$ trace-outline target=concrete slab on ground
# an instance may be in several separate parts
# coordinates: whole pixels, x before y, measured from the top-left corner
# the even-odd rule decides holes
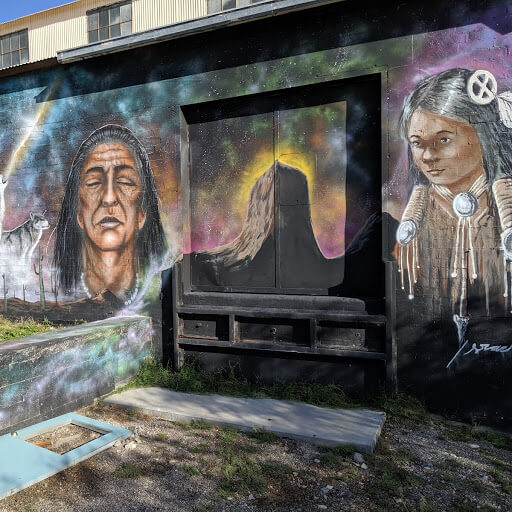
[[[320,445],[330,447],[341,445],[351,445],[361,452],[372,453],[374,449],[385,420],[385,413],[376,411],[356,409],[331,409],[318,407],[303,403],[268,399],[239,398],[216,395],[200,395],[176,392],[161,388],[141,388],[129,390],[109,397],[104,402],[128,409],[135,409],[147,414],[173,421],[189,422],[193,420],[202,420],[214,424],[232,427],[243,430],[262,429],[270,431],[281,437],[286,437],[308,441]]]

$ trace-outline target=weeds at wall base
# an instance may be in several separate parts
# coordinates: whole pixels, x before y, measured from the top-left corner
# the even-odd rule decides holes
[[[151,356],[146,359],[135,377],[125,386],[115,391],[115,393],[138,387],[164,387],[174,391],[203,394],[212,393],[238,397],[269,398],[304,402],[321,407],[344,408],[363,407],[384,410],[389,416],[421,423],[430,423],[434,420],[421,401],[402,392],[393,397],[382,394],[369,400],[355,400],[347,396],[341,387],[333,384],[328,385],[304,382],[290,383],[277,382],[271,385],[249,382],[235,366],[212,373],[206,372],[196,363],[185,363],[179,371],[172,371],[164,367],[160,361]],[[512,450],[512,436],[502,434],[472,426],[451,426],[442,424],[440,428],[439,438],[465,442],[486,441],[498,448]]]
[[[266,398],[295,401],[299,401],[322,407],[339,408],[347,408],[364,407],[381,409],[394,416],[425,422],[430,421],[430,415],[418,399],[404,394],[398,394],[394,399],[382,394],[371,400],[363,401],[355,400],[347,396],[340,386],[333,384],[324,384],[305,382],[295,382],[289,383],[279,382],[269,385],[258,382],[251,382],[243,376],[236,366],[231,366],[227,369],[211,373],[207,372],[195,363],[185,363],[179,371],[172,371],[164,367],[161,362],[151,356],[146,359],[135,377],[126,385],[117,389],[115,393],[138,387],[163,387],[174,391],[203,394],[210,393],[239,397]]]

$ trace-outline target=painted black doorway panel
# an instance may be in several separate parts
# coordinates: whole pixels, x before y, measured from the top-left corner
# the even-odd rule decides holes
[[[344,277],[348,271],[352,275],[364,275],[370,265],[380,269],[382,265],[380,222],[371,221],[381,213],[381,134],[380,125],[381,75],[370,75],[326,85],[303,87],[280,93],[185,107],[183,113],[188,124],[190,141],[190,187],[196,183],[194,166],[199,148],[209,144],[204,139],[199,145],[193,136],[202,130],[201,125],[222,123],[229,118],[234,125],[242,126],[251,116],[259,116],[272,123],[274,163],[258,180],[267,181],[266,187],[273,186],[273,197],[267,196],[264,201],[251,196],[248,207],[250,218],[251,210],[256,211],[264,228],[257,232],[257,250],[241,258],[234,258],[227,245],[208,250],[193,251],[190,257],[190,283],[192,291],[222,291],[308,294],[326,295],[336,290],[343,291]],[[345,195],[346,207],[344,253],[334,258],[325,257],[318,245],[311,221],[311,195],[308,190],[308,176],[298,168],[279,162],[280,112],[339,103],[346,103],[346,154],[340,156],[340,162],[345,158],[346,170],[340,163],[340,180],[345,181]],[[363,258],[350,258],[350,268],[345,257],[353,240],[360,246],[362,240],[369,242]],[[370,284],[373,289],[357,290],[347,295],[383,297],[382,282]],[[264,208],[269,217],[260,218]],[[244,250],[252,243],[243,243]],[[195,217],[192,204],[190,216]],[[247,129],[241,131],[247,139]]]

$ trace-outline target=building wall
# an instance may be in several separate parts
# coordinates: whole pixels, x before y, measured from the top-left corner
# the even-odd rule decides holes
[[[159,333],[160,271],[184,268],[183,297],[190,293],[178,320],[191,341],[185,355],[207,358],[212,351],[245,359],[240,366],[297,379],[335,380],[348,387],[356,381],[363,386],[384,372],[383,352],[389,373],[396,372],[399,389],[417,395],[435,410],[509,428],[512,408],[509,392],[512,360],[509,271],[504,268],[501,235],[508,228],[510,127],[506,117],[508,94],[483,105],[469,101],[467,83],[475,70],[484,69],[495,76],[499,94],[512,89],[509,52],[511,41],[510,8],[507,2],[457,2],[448,8],[437,3],[411,2],[386,11],[349,1],[109,56],[3,79],[0,83],[0,109],[3,114],[0,160],[5,183],[0,266],[6,280],[6,314],[43,315],[64,320],[139,313],[152,315]],[[423,110],[433,109],[434,116],[415,116],[418,145],[403,139],[398,128],[404,101],[426,79],[434,80],[426,90]],[[9,231],[36,217],[41,215],[25,254],[7,239]],[[204,313],[214,295],[226,310],[247,302],[245,313],[229,314],[223,319]],[[95,149],[103,139],[101,166],[80,159],[84,141]],[[116,153],[123,163],[117,171],[106,149],[122,141],[134,154]],[[409,223],[399,232],[403,253],[395,242],[400,220],[415,220],[416,237]],[[466,193],[458,216],[450,203],[461,190]],[[257,365],[250,366],[250,346],[259,340]],[[271,323],[261,320],[271,307],[280,311]],[[108,128],[114,138],[98,139],[108,124],[126,129]],[[358,366],[362,357],[372,357],[372,370]],[[108,180],[131,166],[137,173]],[[164,317],[173,316],[172,301],[165,303]],[[391,268],[385,289],[383,261]],[[300,317],[297,311],[313,311],[317,317]],[[100,258],[101,251],[112,253],[109,262]],[[455,152],[445,152],[455,138]],[[317,347],[309,346],[314,330]],[[203,344],[194,352],[193,339]],[[415,150],[426,153],[414,161]]]
[[[106,5],[117,3],[111,0],[80,0],[20,18],[0,25],[0,36],[28,28],[29,40],[29,56],[30,62],[36,62],[46,59],[55,58],[58,51],[88,44],[87,25],[87,11]],[[132,32],[138,32],[176,23],[207,15],[207,6],[205,0],[132,0]]]
[[[207,15],[207,3],[203,0],[189,0],[185,2],[182,0],[172,0],[168,1],[162,0],[136,0],[133,5],[133,16],[134,20],[133,29],[134,32],[139,32],[200,17]]]

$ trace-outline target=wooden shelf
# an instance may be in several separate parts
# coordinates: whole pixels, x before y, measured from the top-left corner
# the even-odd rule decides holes
[[[183,346],[211,349],[212,347],[233,350],[275,352],[302,355],[324,356],[350,358],[356,359],[385,360],[385,354],[380,352],[360,350],[337,349],[325,348],[312,348],[307,346],[278,344],[257,342],[233,342],[180,336],[178,339],[178,345]]]
[[[176,305],[177,314],[214,315],[234,315],[244,317],[256,318],[260,317],[265,318],[281,318],[304,319],[330,320],[342,323],[363,323],[369,325],[386,326],[386,317],[383,315],[375,315],[347,312],[316,310],[286,309],[266,308],[249,308],[229,306],[180,305]]]

